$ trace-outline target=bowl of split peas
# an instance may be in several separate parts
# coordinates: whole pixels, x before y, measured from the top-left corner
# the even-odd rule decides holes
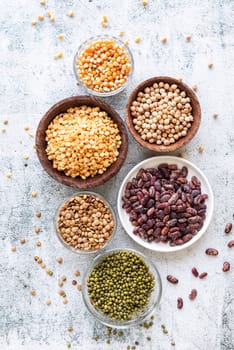
[[[186,145],[194,136],[199,128],[201,117],[201,108],[197,97],[193,91],[183,82],[174,78],[165,76],[153,77],[142,82],[133,90],[128,99],[126,107],[126,123],[131,134],[138,143],[145,148],[157,152],[172,152]]]
[[[73,66],[77,84],[83,86],[89,94],[101,97],[106,97],[115,95],[124,90],[132,76],[134,68],[134,62],[132,54],[127,45],[115,37],[107,35],[98,35],[100,36],[92,37],[81,44],[76,53],[74,59]]]

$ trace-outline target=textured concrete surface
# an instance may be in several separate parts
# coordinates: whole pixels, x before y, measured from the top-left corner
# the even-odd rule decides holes
[[[143,7],[140,0],[105,0],[101,1],[47,0],[47,6],[40,5],[40,0],[2,0],[0,15],[0,65],[1,69],[0,90],[0,195],[1,202],[0,219],[0,350],[7,350],[63,350],[70,342],[73,349],[125,349],[136,341],[140,343],[137,349],[172,350],[171,341],[175,341],[177,350],[229,350],[234,349],[234,264],[234,251],[226,247],[227,241],[233,237],[233,233],[227,237],[224,233],[225,223],[233,220],[234,173],[233,169],[234,159],[233,85],[234,73],[233,63],[234,59],[234,2],[217,0],[188,0],[160,1],[148,0],[148,6]],[[41,116],[57,101],[68,96],[84,93],[75,83],[72,67],[73,56],[79,44],[91,36],[102,33],[117,35],[119,31],[125,31],[124,40],[128,40],[135,60],[135,70],[133,79],[128,89],[118,96],[106,100],[124,117],[124,108],[129,93],[136,84],[149,77],[157,75],[181,76],[190,86],[197,84],[202,110],[202,123],[198,134],[183,151],[186,157],[202,169],[210,181],[215,195],[215,213],[211,224],[205,235],[197,244],[182,252],[168,255],[148,252],[135,245],[119,226],[113,247],[126,246],[136,248],[152,257],[157,265],[163,279],[163,294],[160,308],[155,314],[154,326],[147,330],[139,327],[125,331],[122,337],[116,335],[110,336],[110,345],[106,344],[106,328],[95,321],[86,310],[80,294],[71,283],[76,269],[80,270],[82,275],[91,259],[77,256],[64,249],[55,236],[53,218],[58,204],[75,190],[56,183],[42,169],[33,150],[34,138],[27,134],[34,134]],[[116,207],[117,192],[122,179],[137,162],[153,154],[140,148],[130,137],[130,146],[126,162],[118,175],[106,184],[94,189],[106,197]],[[64,287],[69,303],[64,305],[58,293],[57,281],[63,274],[68,277]],[[33,261],[35,255],[41,256],[46,264],[55,274],[51,277]],[[205,280],[194,279],[190,271],[192,265],[209,274]],[[207,257],[203,251],[210,246],[219,248],[219,257]],[[178,277],[181,282],[177,285],[168,285],[165,276],[170,273]],[[226,259],[233,264],[231,271],[226,274],[222,273],[222,264]],[[198,288],[198,298],[192,302],[187,299],[191,288]],[[176,302],[178,295],[184,298],[184,310],[177,310]],[[46,19],[33,27],[30,22],[42,13]],[[102,15],[108,15],[108,28],[101,28]],[[65,58],[55,61],[52,56],[62,50]],[[55,16],[55,22],[51,24],[46,14],[47,9]],[[64,264],[60,265],[55,262],[58,256],[64,257]],[[163,45],[159,39],[164,36],[168,36],[168,43]],[[185,34],[192,34],[191,43],[185,42]],[[203,154],[198,153],[197,149],[202,143],[205,148]],[[161,324],[166,324],[168,335],[162,333]],[[35,235],[34,226],[40,226],[41,234]],[[28,240],[24,246],[18,242],[23,236]],[[67,16],[68,10],[74,10],[74,19]],[[56,38],[61,32],[65,36],[62,42]],[[139,45],[133,41],[138,35],[142,40]],[[32,287],[38,293],[33,297],[29,294]],[[35,215],[38,209],[43,214],[39,220]],[[214,63],[213,70],[206,67],[210,61]],[[67,326],[74,326],[72,334],[67,331]],[[220,113],[216,121],[213,117],[214,111]],[[42,247],[36,247],[36,240],[42,241]],[[35,198],[30,197],[33,190],[39,195]],[[17,247],[17,252],[10,252],[13,244]],[[52,300],[50,307],[45,304],[47,299]],[[12,178],[5,177],[8,172],[12,172]],[[29,154],[28,161],[23,158],[25,153]],[[98,342],[93,339],[94,335],[99,335]],[[25,125],[30,127],[29,131],[24,130]],[[8,126],[2,122],[8,119]]]

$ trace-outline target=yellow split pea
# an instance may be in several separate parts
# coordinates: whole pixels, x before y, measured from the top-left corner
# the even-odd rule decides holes
[[[68,109],[66,112],[55,117],[48,127],[46,134],[47,147],[46,151],[49,160],[53,161],[53,167],[58,170],[64,172],[66,176],[76,177],[80,176],[83,179],[104,173],[108,167],[116,161],[118,157],[121,144],[121,138],[117,124],[111,119],[105,111],[101,111],[99,107],[89,107],[84,105],[82,106]]]
[[[122,85],[126,83],[128,77],[131,71],[131,63],[128,55],[124,47],[113,40],[98,40],[87,45],[81,54],[77,56],[76,66],[77,72],[84,85],[90,89],[100,93],[113,91],[119,89]]]

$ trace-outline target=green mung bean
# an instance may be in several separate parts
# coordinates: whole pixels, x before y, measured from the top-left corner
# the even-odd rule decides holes
[[[107,256],[98,264],[93,269],[88,278],[87,284],[89,297],[93,306],[101,311],[112,319],[122,321],[130,320],[136,313],[142,311],[149,303],[151,294],[154,289],[155,282],[154,277],[146,264],[141,257],[131,252],[122,250],[122,251],[114,252]]]

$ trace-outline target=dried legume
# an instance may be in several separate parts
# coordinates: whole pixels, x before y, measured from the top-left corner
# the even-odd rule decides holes
[[[99,249],[108,241],[113,233],[115,225],[113,214],[108,206],[98,197],[92,194],[79,194],[67,201],[59,210],[57,222],[57,230],[63,240],[69,245],[77,249],[84,250],[86,251]]]
[[[96,308],[113,319],[121,321],[130,320],[137,312],[142,311],[149,303],[151,294],[154,289],[155,282],[152,274],[143,259],[132,252],[124,251],[120,251],[118,252],[114,252],[104,258],[101,262],[96,265],[88,277],[87,284],[89,297],[92,304]]]
[[[174,143],[182,137],[186,136],[192,124],[193,119],[191,102],[185,91],[180,90],[176,84],[171,84],[160,82],[145,88],[144,91],[139,92],[136,99],[131,104],[130,109],[135,129],[140,135],[142,139],[152,144],[162,145],[167,146]]]
[[[113,91],[119,89],[124,84],[125,84],[131,71],[131,62],[128,54],[123,45],[112,40],[98,40],[89,44],[88,44],[77,58],[76,65],[77,72],[83,84],[92,90],[102,93]]]
[[[196,176],[192,176],[190,180],[187,178],[188,170],[185,166],[180,169],[174,164],[161,164],[156,168],[140,169],[136,176],[127,183],[124,193],[122,206],[129,215],[129,219],[134,227],[133,233],[136,235],[149,242],[169,242],[171,246],[181,245],[187,242],[195,236],[203,225],[206,215],[206,206],[205,202],[208,197],[208,194],[202,194],[200,181]]]
[[[46,132],[46,138],[47,144],[46,151],[49,160],[53,161],[53,167],[60,171],[63,171],[67,176],[76,177],[80,176],[83,179],[94,176],[97,174],[103,174],[109,166],[117,160],[121,143],[121,138],[117,124],[111,119],[105,111],[101,111],[99,107],[89,107],[85,106],[76,107],[68,109],[66,113],[62,113],[53,119]]]

